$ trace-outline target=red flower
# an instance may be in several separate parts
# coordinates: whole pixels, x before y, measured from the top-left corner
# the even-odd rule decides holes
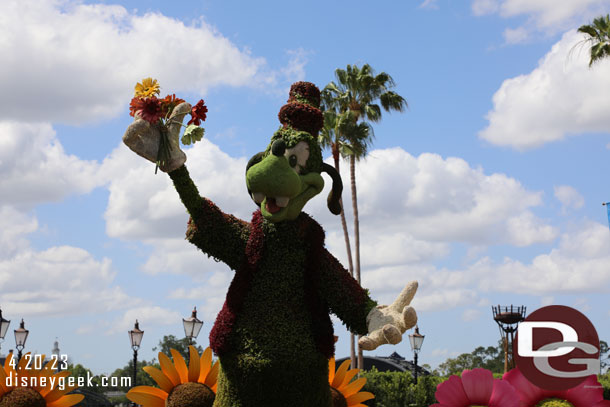
[[[461,377],[453,375],[446,381],[438,385],[435,395],[440,404],[434,404],[430,407],[469,407],[473,405],[495,407],[519,407],[519,400],[512,385],[506,381],[494,379],[491,371],[481,368],[477,368],[472,370],[464,370]]]
[[[603,389],[595,375],[591,375],[579,385],[571,389],[558,391],[545,390],[533,384],[527,379],[523,375],[518,368],[514,368],[503,375],[503,380],[510,382],[516,390],[520,401],[520,406],[524,407],[535,406],[543,400],[555,398],[567,401],[575,407],[610,407],[610,401],[604,401],[603,394]]]
[[[164,98],[160,100],[164,114],[165,115],[166,115],[170,114],[173,109],[178,105],[184,102],[184,100],[175,96],[175,94],[171,94],[173,95],[168,95]]]
[[[202,98],[196,105],[192,107],[191,112],[192,119],[186,125],[196,124],[195,125],[199,126],[201,122],[206,120],[206,114],[208,110],[204,103]]]
[[[137,115],[143,119],[151,123],[156,123],[164,114],[160,100],[153,96],[148,98],[139,98],[135,97],[131,100],[130,107],[130,115],[133,116]]]

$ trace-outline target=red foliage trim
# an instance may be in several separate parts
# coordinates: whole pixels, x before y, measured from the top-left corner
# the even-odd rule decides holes
[[[225,302],[221,310],[218,315],[209,337],[210,342],[210,346],[216,355],[220,355],[230,350],[230,335],[238,315],[243,307],[244,300],[250,288],[253,276],[256,271],[263,251],[264,237],[262,229],[263,218],[259,209],[253,215],[251,226],[251,231],[246,248],[246,254],[244,262],[240,268],[236,273],[229,287]]]
[[[316,108],[303,103],[289,103],[282,106],[278,115],[280,122],[285,126],[290,126],[296,130],[305,131],[311,134],[312,136],[316,136],[319,131],[323,126],[323,115],[320,110]]]

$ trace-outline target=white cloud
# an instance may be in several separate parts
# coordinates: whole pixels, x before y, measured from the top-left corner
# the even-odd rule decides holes
[[[4,2],[0,22],[0,52],[3,56],[0,80],[0,87],[11,96],[0,101],[0,118],[10,118],[25,121],[58,121],[66,123],[80,123],[100,120],[117,115],[124,110],[132,95],[135,83],[145,77],[151,76],[158,79],[162,87],[162,93],[188,91],[204,94],[209,87],[220,85],[236,86],[269,84],[273,74],[264,72],[265,59],[253,57],[247,50],[241,50],[215,29],[201,19],[189,27],[179,20],[156,13],[137,15],[120,6],[99,4],[89,5],[74,1],[11,0]]]
[[[204,302],[202,306],[198,308],[202,319],[205,321],[214,321],[225,300],[229,285],[233,277],[234,273],[228,270],[218,271],[220,272],[205,273],[209,276],[203,285],[187,288],[179,288],[173,291],[169,294],[169,298],[176,299],[190,299]]]
[[[184,317],[176,311],[172,311],[158,306],[142,306],[132,308],[124,312],[124,314],[113,323],[107,334],[112,334],[132,330],[137,319],[140,325],[140,329],[144,330],[148,327],[156,327],[162,325],[174,325]]]
[[[483,313],[479,310],[470,308],[472,309],[467,309],[463,311],[461,317],[464,322],[471,322],[476,320],[479,319],[482,314]]]
[[[505,80],[493,97],[494,109],[487,114],[489,125],[479,133],[479,137],[495,145],[509,147],[520,150],[530,149],[574,135],[590,132],[610,132],[610,118],[605,108],[610,102],[610,61],[602,61],[589,69],[588,64],[589,57],[587,50],[576,45],[584,38],[574,31],[569,31],[552,48],[539,63],[538,67],[530,73]]]
[[[113,284],[115,274],[112,269],[111,261],[106,258],[98,262],[92,255],[83,249],[67,246],[58,246],[39,252],[29,249],[21,250],[12,257],[0,259],[0,299],[3,309],[8,313],[27,315],[63,316],[85,313],[93,313],[119,309],[134,303],[121,288]]]
[[[38,223],[36,219],[28,216],[7,205],[4,205],[0,207],[0,259],[14,256],[18,251],[23,250],[29,247],[29,243],[25,236],[30,233],[35,232],[38,228]]]
[[[506,43],[511,44],[516,44],[525,42],[528,38],[528,34],[527,30],[523,27],[519,27],[514,29],[506,28],[503,33]]]
[[[3,203],[22,208],[28,208],[37,203],[53,201],[58,201],[71,194],[78,194],[87,193],[105,181],[98,171],[100,165],[96,162],[82,160],[75,156],[66,154],[53,129],[49,124],[29,124],[10,121],[0,122],[0,193]]]
[[[550,0],[472,0],[471,7],[473,14],[478,16],[497,13],[504,18],[512,18],[522,16],[527,17],[522,26],[507,29],[505,36],[508,43],[523,42],[535,33],[541,33],[545,35],[552,35],[581,24],[587,23],[595,17],[606,12],[610,4],[610,0],[564,0],[560,1]]]
[[[468,272],[478,277],[478,288],[487,291],[518,292],[523,294],[540,295],[547,295],[561,293],[571,294],[588,292],[593,293],[606,293],[610,291],[610,241],[607,228],[599,223],[587,223],[578,230],[563,234],[558,247],[553,249],[549,253],[536,256],[528,265],[517,260],[506,258],[502,263],[496,264],[485,258],[472,265]]]
[[[564,214],[567,209],[577,209],[581,208],[584,204],[584,199],[580,193],[574,188],[565,184],[560,186],[554,186],[554,194],[557,199],[562,203]]]
[[[542,306],[546,306],[554,304],[555,301],[553,296],[545,296],[540,299],[540,303]]]
[[[109,187],[110,193],[108,206],[105,215],[108,236],[117,238],[146,240],[176,238],[184,239],[188,216],[169,177],[161,172],[154,174],[154,165],[142,159],[121,144],[104,163],[104,170],[107,174],[121,172],[122,177],[113,177]],[[249,220],[255,207],[247,194],[244,176],[247,158],[236,159],[229,156],[205,138],[186,151],[188,157],[186,165],[201,195],[211,199],[224,211]]]
[[[471,7],[474,15],[479,16],[489,14],[496,12],[499,8],[499,4],[497,0],[473,0]]]
[[[431,242],[462,242],[486,246],[502,243],[508,243],[520,246],[551,241],[557,234],[556,230],[535,217],[529,209],[542,204],[542,193],[527,191],[518,181],[503,174],[486,175],[481,168],[475,169],[470,167],[467,162],[459,158],[449,157],[444,159],[436,154],[424,153],[416,158],[399,148],[376,150],[358,164],[356,176],[360,196],[359,203],[360,218],[368,239],[381,235],[390,236],[394,233],[410,235],[416,240]],[[441,247],[435,249],[438,254],[443,254]],[[346,170],[343,179],[350,179]]]

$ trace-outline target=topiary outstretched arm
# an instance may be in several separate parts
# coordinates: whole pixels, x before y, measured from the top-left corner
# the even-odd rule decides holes
[[[223,262],[235,271],[242,264],[249,233],[249,223],[223,212],[211,201],[201,197],[185,166],[183,165],[169,174],[180,197],[190,215],[186,236],[188,240],[209,256]]]
[[[170,156],[167,162],[162,162],[159,167],[163,171],[168,173],[184,205],[191,216],[187,231],[187,239],[205,253],[214,258],[225,263],[235,271],[242,263],[249,232],[249,224],[235,217],[225,214],[214,204],[210,201],[201,197],[184,164],[186,156],[180,148],[179,137],[184,117],[192,107],[186,102],[177,106],[170,116],[167,131],[170,144]],[[136,115],[134,122],[128,127],[123,138],[126,145],[134,152],[152,162],[156,162],[162,128],[158,124],[151,124]]]
[[[367,290],[363,289],[334,256],[324,249],[320,265],[320,278],[319,287],[321,292],[321,296],[329,307],[331,312],[344,322],[348,330],[356,334],[365,335],[368,333],[366,317],[370,312],[378,304],[370,298]]]

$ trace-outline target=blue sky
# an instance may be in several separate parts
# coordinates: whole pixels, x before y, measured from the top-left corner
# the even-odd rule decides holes
[[[249,220],[253,207],[245,192],[243,173],[248,158],[264,148],[278,125],[277,114],[293,81],[308,80],[322,88],[332,79],[335,68],[366,63],[393,76],[397,91],[409,102],[408,112],[387,114],[374,126],[376,137],[370,156],[357,166],[361,220],[363,283],[380,302],[390,302],[406,282],[415,279],[421,284],[413,304],[418,311],[420,332],[427,336],[418,360],[435,366],[452,356],[496,343],[500,336],[491,315],[491,304],[525,304],[530,312],[548,303],[576,307],[590,318],[602,339],[610,340],[610,232],[602,202],[610,200],[610,115],[610,61],[588,68],[587,47],[574,29],[610,9],[609,0],[529,1],[509,0],[366,2],[290,2],[183,1],[175,5],[159,1],[28,1],[4,1],[0,21],[0,87],[7,96],[0,101],[0,308],[12,324],[1,352],[15,347],[12,332],[23,317],[30,332],[25,351],[49,353],[57,336],[62,351],[100,374],[125,365],[131,356],[127,333],[137,317],[145,333],[140,356],[150,361],[153,348],[164,334],[183,335],[181,320],[196,305],[205,324],[198,341],[204,345],[233,273],[226,267],[210,260],[183,240],[187,216],[165,174],[154,175],[154,167],[122,146],[121,137],[131,121],[127,108],[136,82],[149,75],[160,80],[162,96],[171,92],[193,103],[203,97],[209,109],[205,140],[187,149],[187,164],[201,192],[225,210]],[[327,230],[327,247],[346,264],[339,218],[329,214],[320,196],[305,207]],[[410,359],[412,355],[407,340],[395,347],[384,346],[370,353],[383,356],[395,351]],[[348,354],[347,333],[337,320],[337,357]]]

